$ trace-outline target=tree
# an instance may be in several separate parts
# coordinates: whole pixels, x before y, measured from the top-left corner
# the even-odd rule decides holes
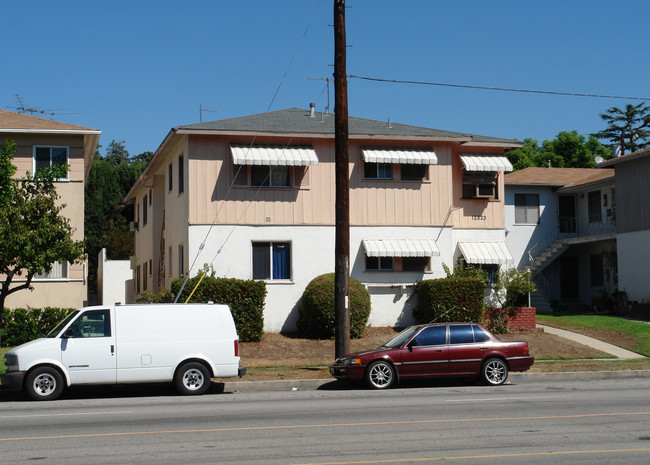
[[[540,146],[536,140],[530,138],[524,139],[524,147],[509,152],[505,154],[513,165],[515,171],[528,167],[546,167],[550,161],[551,166],[557,167],[580,168],[589,168],[595,166],[595,157],[601,157],[605,159],[611,158],[611,151],[603,145],[593,136],[586,137],[574,131],[560,131],[554,140],[545,140]]]
[[[85,186],[85,239],[89,265],[88,278],[88,286],[93,295],[97,286],[97,255],[102,248],[106,248],[109,260],[128,259],[134,252],[134,234],[129,229],[129,222],[133,220],[133,205],[123,205],[123,199],[144,168],[151,152],[145,152],[135,157],[130,157],[123,141],[114,141],[108,147],[104,158],[98,152],[94,159]]]
[[[83,242],[71,239],[74,232],[68,219],[61,214],[64,204],[59,204],[54,181],[65,174],[68,166],[56,166],[52,168],[37,171],[34,175],[27,173],[25,177],[4,179],[3,191],[7,202],[0,211],[0,275],[5,276],[0,288],[0,317],[7,296],[19,291],[32,288],[31,284],[35,275],[50,272],[55,262],[77,262],[84,258]],[[12,162],[14,150],[12,144],[0,147],[1,158],[0,173],[11,171],[7,165]],[[25,278],[19,284],[11,286],[16,277]]]
[[[106,153],[105,159],[111,164],[115,166],[123,162],[130,162],[130,155],[128,151],[125,146],[125,140],[119,141],[113,140],[107,148]]]
[[[610,108],[604,113],[600,114],[601,119],[608,123],[608,127],[604,130],[593,134],[594,137],[607,140],[621,148],[621,155],[625,155],[626,151],[634,152],[641,150],[650,146],[650,141],[646,140],[650,137],[650,108],[643,103],[637,105],[626,104],[626,108],[622,109],[615,107]]]
[[[4,208],[10,202],[10,193],[11,179],[16,171],[16,167],[12,165],[11,161],[15,150],[15,143],[8,140],[6,144],[0,144],[0,208]]]

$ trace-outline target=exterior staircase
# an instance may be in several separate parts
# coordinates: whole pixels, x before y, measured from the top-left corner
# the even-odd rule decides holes
[[[532,256],[529,251],[530,263],[530,270],[533,276],[539,273],[547,266],[562,254],[570,245],[568,239],[558,239],[549,244],[550,245],[534,258]]]

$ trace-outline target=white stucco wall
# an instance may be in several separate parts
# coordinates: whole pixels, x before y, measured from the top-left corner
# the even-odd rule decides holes
[[[640,303],[646,303],[650,302],[650,278],[648,272],[647,267],[650,262],[650,248],[648,245],[650,241],[650,230],[641,231],[617,234],[618,283],[619,289],[625,291],[629,301],[636,301]]]
[[[504,240],[504,230],[453,230],[449,228],[408,227],[352,227],[350,231],[350,265],[351,276],[365,284],[371,296],[372,311],[369,320],[370,326],[403,326],[413,323],[411,312],[415,301],[408,301],[416,281],[445,277],[443,262],[452,269],[457,257],[456,242],[460,240]],[[204,264],[212,264],[218,277],[252,279],[252,241],[290,241],[292,245],[292,281],[268,281],[264,321],[264,330],[272,332],[295,330],[298,317],[298,304],[304,290],[310,281],[318,275],[334,272],[335,259],[334,255],[335,229],[330,226],[238,226],[233,230],[233,226],[214,226],[189,275],[194,276]],[[369,272],[365,270],[365,257],[362,239],[410,238],[435,238],[441,255],[432,257],[430,272],[423,273],[407,272]],[[189,260],[193,260],[210,229],[209,225],[189,227]]]
[[[105,305],[112,304],[117,302],[124,303],[130,302],[132,294],[132,283],[133,273],[131,269],[130,260],[107,260],[106,249],[102,249],[98,255],[98,271],[97,275],[98,289],[98,302]]]
[[[505,198],[505,222],[507,232],[505,238],[506,243],[514,259],[515,267],[520,269],[526,266],[529,261],[528,253],[531,249],[534,256],[539,254],[554,240],[558,238],[558,230],[557,198],[550,187],[535,186],[506,185]],[[515,194],[539,194],[540,204],[540,224],[515,224]]]

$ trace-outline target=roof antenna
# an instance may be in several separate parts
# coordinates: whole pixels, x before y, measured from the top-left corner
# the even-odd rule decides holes
[[[26,113],[30,113],[30,116],[33,116],[35,113],[51,115],[55,115],[54,110],[42,110],[38,108],[34,107],[26,107],[23,102],[21,98],[20,94],[15,94],[19,104],[19,106],[13,107],[9,107],[17,110],[22,114]]]
[[[390,128],[392,128],[390,121],[390,118],[388,118],[388,123],[387,127]]]
[[[201,104],[200,103],[199,109],[200,117],[200,121],[202,124],[202,113],[205,112],[216,112],[216,110],[214,110],[203,108]]]
[[[327,104],[325,112],[325,114],[329,114],[330,102],[330,83],[334,80],[331,78],[308,78],[308,80],[321,80],[326,81],[327,89]]]

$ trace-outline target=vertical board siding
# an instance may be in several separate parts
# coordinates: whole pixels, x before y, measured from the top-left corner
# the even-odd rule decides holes
[[[632,232],[650,229],[650,203],[637,200],[650,198],[650,158],[646,157],[616,165],[615,181],[616,195],[616,228],[618,233]]]
[[[309,185],[287,189],[256,189],[236,186],[230,189],[235,171],[230,150],[230,143],[250,143],[250,138],[190,135],[188,142],[188,180],[190,224],[237,224],[260,225],[333,225],[335,218],[335,164],[334,141],[330,139],[293,139],[268,137],[255,139],[255,144],[311,144],[319,157],[319,164],[308,168]],[[422,182],[364,180],[361,147],[365,145],[391,145],[387,141],[363,141],[350,142],[350,221],[352,226],[394,225],[399,226],[437,226],[445,223],[451,206],[454,211],[445,224],[462,228],[503,228],[505,224],[503,212],[503,174],[499,176],[499,201],[462,201],[462,166],[453,143],[391,143],[397,146],[403,145],[433,147],[438,157],[438,165],[429,165],[429,179]],[[477,221],[477,216],[486,217]]]

